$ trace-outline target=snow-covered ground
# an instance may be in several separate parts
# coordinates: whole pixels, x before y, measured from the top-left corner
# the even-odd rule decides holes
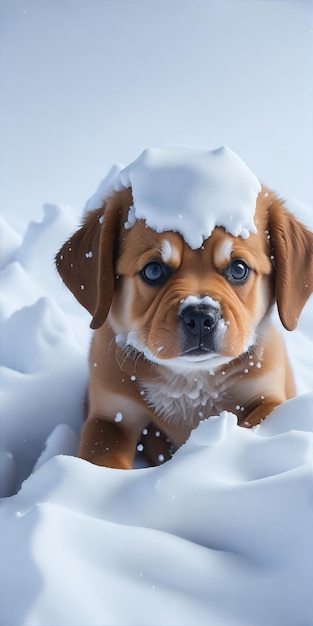
[[[33,183],[20,176],[11,185],[1,220],[2,263],[0,305],[1,341],[1,445],[0,580],[0,626],[186,625],[239,626],[307,626],[313,625],[313,330],[313,297],[308,302],[295,332],[283,332],[297,383],[298,397],[279,407],[261,426],[248,431],[237,427],[233,415],[226,413],[202,423],[171,461],[160,467],[122,471],[97,467],[74,457],[83,418],[87,378],[87,358],[90,339],[89,316],[62,284],[52,261],[56,252],[80,222],[85,195],[77,208],[52,203],[30,210],[30,199],[37,198]],[[279,90],[257,93],[250,61],[253,57],[260,72],[263,66],[258,55],[260,40],[249,56],[237,56],[233,44],[222,48],[233,36],[228,25],[241,23],[244,31],[266,34],[267,50],[283,40],[265,29],[276,24],[280,34],[291,33],[307,3],[277,2],[271,14],[270,3],[236,2],[230,18],[212,8],[210,34],[221,45],[213,50],[220,76],[229,64],[228,50],[234,63],[246,57],[250,62],[236,65],[236,77],[241,68],[254,94],[248,102],[246,92],[219,113],[220,100],[215,100],[213,139],[207,140],[208,109],[197,111],[196,96],[188,103],[193,118],[203,128],[204,140],[183,132],[183,125],[175,127],[182,144],[205,142],[211,149],[225,142],[235,149],[264,183],[272,185],[282,195],[293,196],[288,206],[313,230],[313,209],[305,204],[310,194],[307,154],[312,143],[308,125],[310,102],[304,97],[305,108],[294,124],[297,101],[284,98],[283,115]],[[303,48],[307,31],[299,41],[286,36],[286,48],[276,54],[285,64],[285,78],[276,74],[276,81],[292,82],[293,70],[306,90],[303,65],[298,72],[294,57]],[[279,128],[276,150],[256,141],[246,117],[248,104],[273,131]],[[129,161],[146,146],[158,144],[154,136],[138,148],[128,135],[128,153],[114,154],[113,142],[106,148],[104,161]],[[166,109],[174,114],[185,90],[176,59],[177,100],[170,90]],[[117,5],[137,22],[147,3],[118,1]],[[160,128],[162,145],[178,144],[162,108]],[[132,125],[142,105],[135,80],[130,102]],[[62,153],[64,136],[56,131],[59,166],[68,171],[67,153]],[[119,124],[125,134],[124,121],[112,108],[108,128]],[[19,152],[19,163],[12,164],[12,172],[29,167]],[[100,166],[89,149],[87,169]],[[283,130],[290,133],[290,153],[284,147]],[[172,47],[166,49],[170,59],[176,30],[172,28],[168,37]],[[190,21],[182,11],[179,36]],[[125,39],[122,60],[126,64],[130,41]],[[110,57],[116,82],[116,48]],[[148,75],[142,54],[141,79]],[[86,41],[81,20],[79,44]],[[37,3],[24,2],[29,14]],[[255,11],[264,12],[258,28]],[[26,101],[38,106],[31,92]],[[45,4],[50,18],[54,3]],[[245,114],[237,120],[240,102]],[[106,144],[104,133],[100,132],[101,148]],[[299,86],[294,84],[295,98],[299,97]],[[267,59],[270,82],[272,61]],[[202,60],[204,52],[200,46],[197,57]],[[225,109],[229,136],[225,136]],[[84,180],[84,168],[79,169],[79,178]],[[269,139],[268,128],[259,133]],[[170,8],[169,25],[175,26]],[[202,9],[198,21],[203,24],[204,14]],[[144,128],[154,125],[149,117]],[[13,197],[15,211],[8,206]],[[265,98],[272,106],[264,109]],[[41,190],[46,181],[40,176]],[[191,27],[196,42],[194,23]]]

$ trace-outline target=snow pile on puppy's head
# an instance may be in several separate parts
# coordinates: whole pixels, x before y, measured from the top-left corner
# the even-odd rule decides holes
[[[147,149],[132,163],[119,172],[115,185],[116,192],[131,186],[133,197],[133,202],[126,227],[130,228],[137,219],[144,219],[149,227],[160,233],[171,230],[181,234],[188,245],[193,249],[199,248],[210,235],[216,226],[222,226],[228,233],[245,238],[256,231],[254,216],[257,196],[261,189],[260,183],[240,157],[227,147],[221,147],[215,150],[174,148],[158,149]]]

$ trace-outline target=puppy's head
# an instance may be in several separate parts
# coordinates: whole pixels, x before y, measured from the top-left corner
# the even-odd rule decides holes
[[[62,248],[57,256],[57,268],[64,281],[79,301],[93,315],[92,328],[98,328],[107,320],[116,335],[116,341],[123,347],[131,347],[145,355],[150,361],[166,364],[175,369],[214,368],[239,356],[255,343],[257,334],[262,332],[262,324],[276,298],[281,320],[286,329],[294,329],[303,306],[313,290],[313,235],[284,209],[283,203],[272,193],[262,189],[257,198],[255,217],[257,232],[246,239],[229,235],[222,227],[216,227],[200,249],[193,250],[188,246],[181,235],[172,231],[158,233],[141,220],[128,222],[129,210],[133,203],[131,189],[114,194],[100,210],[89,214],[83,226]]]

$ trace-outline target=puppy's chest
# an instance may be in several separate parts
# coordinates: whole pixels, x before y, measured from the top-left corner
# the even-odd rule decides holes
[[[222,410],[225,404],[226,389],[219,377],[210,375],[205,372],[193,372],[186,376],[169,372],[167,376],[160,376],[152,382],[140,384],[143,396],[149,407],[153,409],[157,416],[169,422],[184,421],[192,428],[196,426],[201,420],[213,414]]]

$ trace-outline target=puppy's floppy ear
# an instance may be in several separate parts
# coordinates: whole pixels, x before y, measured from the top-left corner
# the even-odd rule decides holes
[[[113,295],[115,277],[114,266],[115,249],[120,212],[116,207],[105,207],[88,213],[83,225],[62,247],[56,256],[56,267],[66,285],[72,292],[77,299],[93,316],[91,328],[98,328],[103,324],[108,314]]]
[[[286,210],[281,200],[275,197],[269,207],[269,228],[276,269],[275,284],[275,289],[279,315],[282,323],[287,330],[294,330],[297,325],[299,316],[307,300],[313,291],[313,234],[308,230],[291,214]]]
[[[111,305],[114,291],[115,281],[115,263],[117,254],[118,240],[118,236],[120,229],[121,216],[122,212],[121,207],[113,202],[113,204],[109,201],[104,214],[104,218],[101,230],[98,251],[97,293],[96,305],[93,314],[93,318],[90,325],[92,329],[97,329],[105,322]]]

